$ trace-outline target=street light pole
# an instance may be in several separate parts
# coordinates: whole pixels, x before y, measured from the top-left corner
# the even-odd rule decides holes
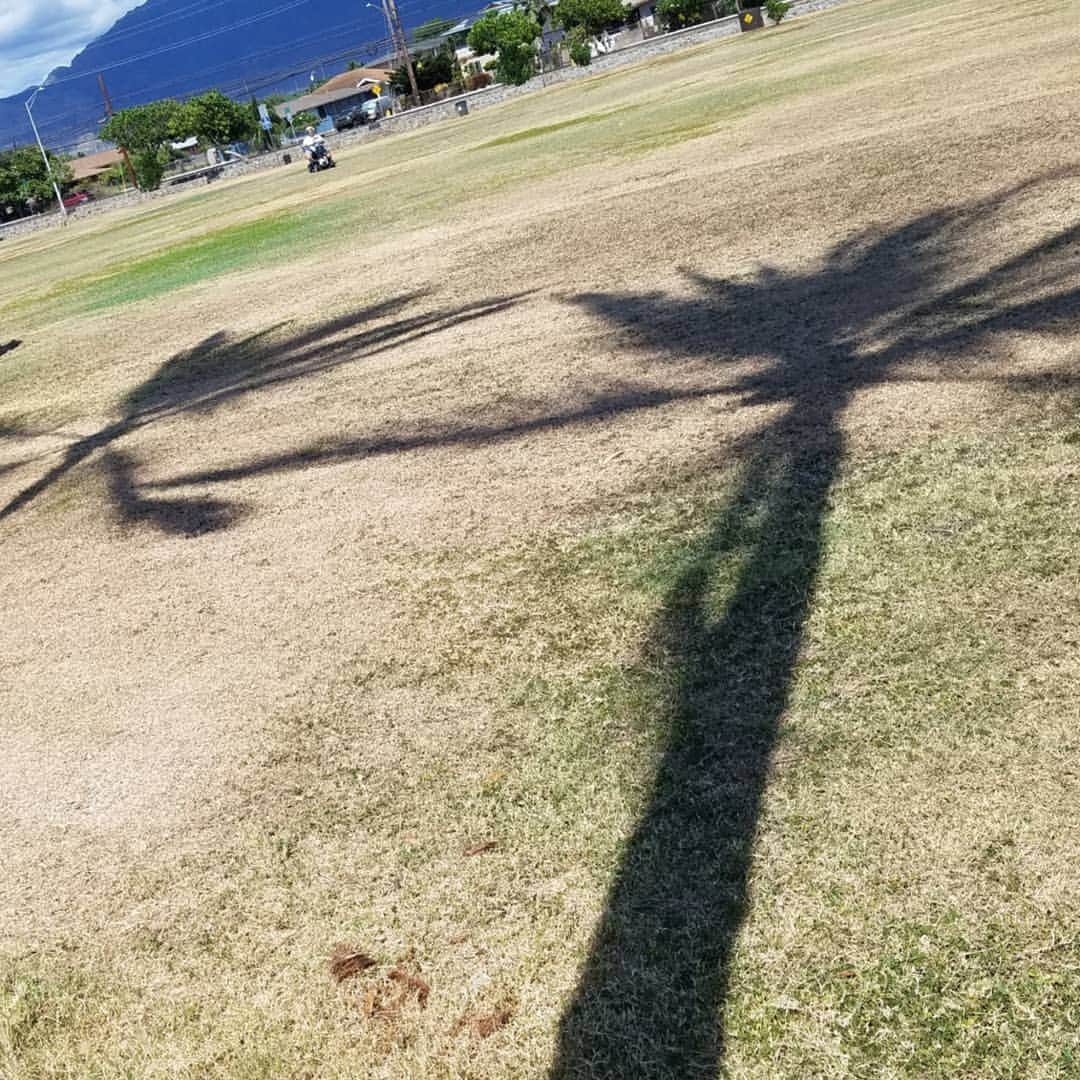
[[[58,184],[53,176],[51,166],[45,149],[42,143],[37,127],[32,114],[32,105],[37,95],[43,87],[38,86],[26,101],[25,106],[38,148],[46,168],[46,173],[50,180],[61,212],[62,218],[66,221],[67,211]]]
[[[392,44],[396,52],[396,41],[393,34],[390,22],[390,18],[386,8],[385,1],[378,5],[369,2],[365,3],[365,7],[380,11],[383,15],[387,38],[388,42]]]

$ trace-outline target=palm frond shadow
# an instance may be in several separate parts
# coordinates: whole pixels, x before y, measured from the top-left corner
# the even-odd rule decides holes
[[[20,511],[86,460],[98,456],[116,517],[126,524],[146,524],[172,534],[192,536],[228,527],[244,516],[245,508],[200,495],[168,499],[152,496],[137,478],[140,462],[131,452],[118,450],[115,444],[132,433],[173,415],[208,413],[232,401],[276,385],[311,377],[346,364],[356,363],[430,335],[508,310],[528,294],[508,295],[474,303],[404,314],[407,308],[429,295],[422,289],[327,320],[288,336],[280,324],[241,339],[224,332],[214,333],[189,350],[174,355],[124,397],[119,419],[66,446],[55,464],[0,508],[0,521]]]

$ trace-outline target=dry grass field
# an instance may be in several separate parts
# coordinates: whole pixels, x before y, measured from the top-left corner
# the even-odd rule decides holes
[[[1080,571],[1080,94],[1080,16],[1070,0],[856,0],[828,13],[552,88],[487,111],[342,151],[331,174],[278,169],[0,244],[0,643],[0,1077],[14,1078],[493,1078],[1080,1077]]]

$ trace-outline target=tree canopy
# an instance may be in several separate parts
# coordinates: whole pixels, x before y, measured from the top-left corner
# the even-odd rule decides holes
[[[456,59],[452,51],[440,50],[435,52],[427,53],[413,59],[413,66],[418,88],[422,92],[430,90],[436,86],[453,82],[459,75]],[[411,87],[405,67],[401,66],[393,74],[390,81],[392,86],[402,94],[411,94]]]
[[[192,98],[182,106],[174,123],[176,134],[196,135],[202,145],[219,145],[249,139],[258,127],[250,109],[215,90]]]
[[[516,9],[500,13],[491,13],[478,20],[469,31],[468,46],[478,54],[493,53],[497,55],[495,70],[500,80],[508,84],[519,85],[525,82],[533,75],[535,68],[536,41],[541,35],[541,27],[534,17],[522,10]]]
[[[127,108],[115,113],[100,130],[100,137],[126,149],[132,154],[158,150],[169,140],[176,137],[176,122],[183,108],[178,102],[172,99],[164,99]]]
[[[110,117],[99,133],[101,138],[128,150],[139,187],[144,190],[150,190],[159,186],[168,158],[167,142],[177,137],[177,121],[184,107],[172,99],[165,99],[121,110]]]
[[[234,101],[217,91],[210,91],[182,104],[170,98],[131,107],[114,114],[101,129],[99,137],[126,149],[129,153],[139,186],[144,190],[156,188],[160,183],[169,158],[168,142],[195,135],[204,146],[249,139],[258,129],[251,108]]]
[[[22,205],[32,198],[44,204],[55,198],[52,183],[53,178],[60,185],[71,181],[71,173],[68,164],[50,153],[48,171],[37,147],[30,145],[0,153],[0,203]]]
[[[609,27],[623,23],[627,16],[627,9],[621,0],[560,0],[554,12],[554,22],[569,32],[577,30],[588,38],[596,37]]]

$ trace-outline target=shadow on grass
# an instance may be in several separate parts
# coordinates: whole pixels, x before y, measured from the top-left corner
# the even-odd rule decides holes
[[[220,332],[170,359],[124,397],[120,419],[67,446],[56,464],[0,508],[0,520],[12,516],[98,451],[113,509],[122,523],[150,525],[172,534],[193,536],[226,528],[242,518],[246,508],[179,489],[434,447],[488,445],[696,399],[725,396],[740,404],[771,404],[786,407],[788,416],[747,443],[726,448],[750,459],[764,452],[770,465],[782,462],[813,415],[818,437],[838,444],[837,418],[855,391],[887,378],[907,359],[930,348],[941,358],[962,354],[973,338],[1002,330],[1043,329],[1070,318],[1073,293],[1061,291],[1074,269],[1078,228],[1066,230],[984,274],[945,290],[940,282],[952,275],[958,247],[996,207],[1055,177],[1038,177],[989,200],[924,216],[894,231],[861,235],[838,246],[823,265],[805,274],[784,275],[767,269],[753,282],[731,282],[689,275],[700,296],[687,300],[657,295],[586,295],[577,299],[625,337],[625,343],[677,361],[713,359],[718,377],[712,385],[690,388],[625,383],[557,408],[523,407],[519,416],[483,425],[460,416],[441,425],[390,435],[347,435],[146,483],[138,481],[139,460],[114,445],[131,433],[170,415],[210,411],[256,391],[350,364],[456,326],[498,315],[520,303],[526,294],[506,295],[467,305],[407,313],[427,292],[406,294],[288,335],[281,324],[240,340]],[[773,359],[754,376],[732,379],[724,367],[749,357]]]
[[[244,508],[199,495],[166,499],[150,496],[137,479],[138,459],[114,446],[123,438],[164,418],[183,413],[209,412],[231,401],[272,386],[305,378],[397,348],[433,334],[502,312],[519,302],[524,294],[500,297],[472,304],[405,315],[404,310],[428,295],[420,290],[315,325],[291,336],[283,334],[281,325],[238,340],[220,331],[166,361],[150,378],[125,395],[120,419],[67,446],[57,463],[0,508],[0,521],[23,509],[78,466],[99,452],[113,509],[122,523],[151,525],[167,533],[193,536],[227,527],[243,517]]]
[[[387,436],[356,434],[143,484],[138,481],[139,461],[115,445],[125,435],[166,415],[210,409],[260,389],[350,363],[447,328],[507,312],[520,295],[405,317],[415,293],[284,339],[274,330],[236,342],[221,334],[174,358],[127,396],[120,420],[71,445],[53,468],[0,509],[0,519],[17,512],[81,462],[101,450],[111,501],[122,520],[186,536],[226,528],[244,509],[209,497],[162,493],[329,463],[433,447],[490,445],[694,399],[721,396],[741,405],[772,406],[774,420],[723,450],[743,465],[738,491],[693,554],[667,598],[650,645],[671,676],[666,745],[650,798],[623,856],[574,997],[563,1018],[552,1080],[583,1077],[700,1079],[717,1075],[724,1053],[723,1011],[733,944],[742,922],[760,805],[821,562],[823,526],[829,495],[845,455],[842,418],[854,395],[885,381],[926,377],[903,369],[912,363],[938,365],[948,379],[984,378],[973,366],[980,346],[1001,333],[1075,333],[1080,307],[1080,226],[1072,226],[984,272],[964,276],[963,266],[997,213],[1010,213],[1059,175],[1039,177],[985,200],[927,215],[894,230],[864,233],[837,246],[821,264],[803,273],[766,270],[751,280],[729,281],[687,273],[690,296],[591,293],[577,298],[628,351],[640,351],[662,363],[706,362],[717,371],[714,385],[693,389],[627,385],[569,405],[523,408],[520,416],[496,424],[455,423]],[[720,595],[720,566],[737,568],[733,588]],[[1020,393],[1040,384],[1022,375],[1003,381]],[[1066,373],[1058,385],[1077,385]]]
[[[744,464],[737,492],[696,550],[667,598],[650,646],[671,684],[665,748],[648,803],[624,852],[574,997],[564,1015],[552,1078],[713,1078],[722,1070],[724,1052],[723,1012],[734,942],[745,917],[752,853],[760,807],[822,557],[823,527],[830,491],[845,454],[840,418],[856,392],[905,375],[897,370],[910,361],[932,362],[948,378],[980,377],[968,369],[980,343],[1003,330],[1074,334],[1080,317],[1080,227],[1073,227],[952,288],[967,242],[1045,177],[960,209],[931,214],[887,235],[864,235],[837,248],[825,265],[805,274],[766,271],[753,281],[731,282],[690,274],[693,296],[593,294],[578,301],[602,318],[627,347],[679,362],[698,357],[717,364],[766,357],[766,366],[735,378],[727,389],[744,403],[779,406],[779,417],[732,448]],[[735,565],[736,581],[722,597],[718,585]],[[1018,392],[1033,385],[1022,377],[1005,380]]]
[[[7,342],[0,344],[0,357],[1,357],[19,347],[23,342],[19,339],[12,339]]]

